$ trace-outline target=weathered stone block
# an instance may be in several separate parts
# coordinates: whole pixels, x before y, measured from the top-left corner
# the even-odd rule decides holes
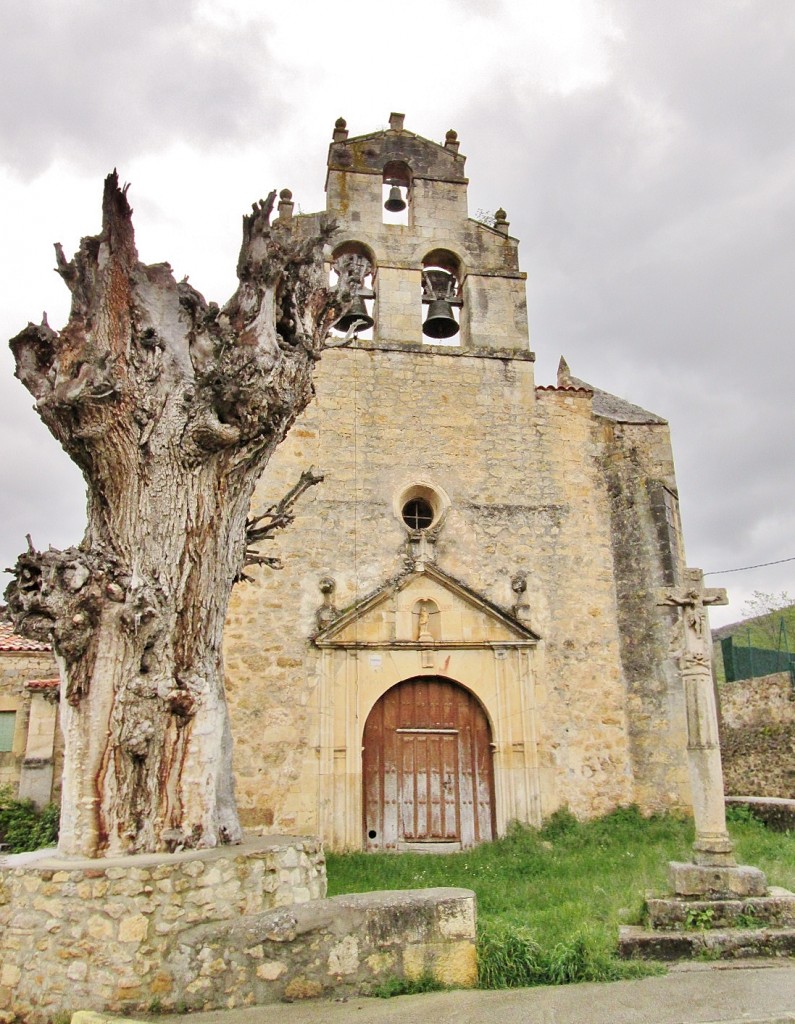
[[[669,862],[669,880],[671,888],[676,895],[688,897],[699,897],[724,898],[762,896],[766,894],[767,883],[764,873],[757,868],[750,866],[713,866],[697,865],[693,863]]]
[[[714,929],[737,927],[760,927],[795,928],[795,894],[783,894],[741,899],[717,899],[707,900],[672,898],[655,898],[647,900],[647,910],[650,926],[655,929],[670,930],[684,930],[696,927]]]

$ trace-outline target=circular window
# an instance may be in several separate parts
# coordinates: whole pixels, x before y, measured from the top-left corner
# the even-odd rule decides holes
[[[404,504],[401,514],[404,522],[411,530],[420,530],[429,527],[433,521],[434,517],[434,511],[432,506],[429,501],[422,497],[413,497]]]
[[[437,486],[424,483],[416,483],[397,492],[393,500],[394,513],[411,533],[438,527],[442,524],[450,504],[449,497]]]

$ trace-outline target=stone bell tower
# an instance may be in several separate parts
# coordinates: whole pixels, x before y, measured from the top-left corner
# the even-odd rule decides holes
[[[389,130],[349,139],[344,120],[338,120],[329,151],[326,185],[327,209],[340,224],[332,259],[356,252],[369,261],[372,286],[361,289],[368,300],[372,294],[373,340],[389,344],[447,344],[467,349],[508,349],[525,351],[529,349],[524,278],[518,267],[518,242],[508,234],[509,226],[504,210],[498,210],[491,226],[467,217],[467,179],[456,133],[449,130],[442,146],[405,130],[403,114],[391,113]],[[437,310],[436,325],[422,330],[434,299],[446,301],[449,310]],[[453,318],[448,324],[444,313]]]

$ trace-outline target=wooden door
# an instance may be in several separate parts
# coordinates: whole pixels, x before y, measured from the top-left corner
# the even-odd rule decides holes
[[[435,677],[421,677],[404,681],[387,692],[373,708],[365,725],[363,763],[365,848],[371,850],[428,849],[440,843],[439,849],[467,848],[493,837],[493,778],[490,728],[483,709],[471,693],[454,683]]]

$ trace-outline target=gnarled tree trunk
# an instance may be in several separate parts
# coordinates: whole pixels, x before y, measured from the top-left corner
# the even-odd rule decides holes
[[[312,369],[331,325],[348,303],[346,290],[327,291],[321,249],[334,225],[310,233],[299,221],[269,221],[274,195],[245,218],[236,293],[223,309],[208,302],[185,281],[176,284],[168,264],[145,266],[137,260],[129,203],[114,171],[105,181],[102,234],[85,238],[70,263],[57,246],[58,270],[73,294],[69,323],[59,335],[46,324],[30,325],[11,341],[19,378],[34,396],[40,416],[84,474],[88,488],[88,530],[79,548],[21,555],[6,596],[18,631],[53,641],[62,676],[62,716],[66,744],[60,849],[67,855],[99,856],[236,842],[240,836],[233,790],[230,729],[224,694],[221,641],[229,594],[247,559],[246,519],[253,488],[268,459],[312,394]]]

